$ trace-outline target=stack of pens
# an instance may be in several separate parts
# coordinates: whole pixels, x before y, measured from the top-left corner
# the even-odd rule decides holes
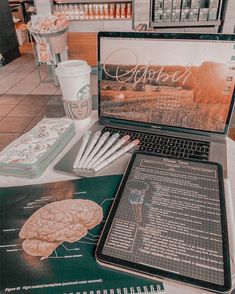
[[[116,133],[110,136],[109,132],[102,133],[99,131],[95,132],[92,137],[90,130],[83,136],[81,145],[73,165],[73,169],[81,169],[92,170],[93,172],[97,172],[111,163],[124,154],[138,145],[140,141],[137,139],[130,142],[130,136],[126,135],[120,138],[120,134]]]

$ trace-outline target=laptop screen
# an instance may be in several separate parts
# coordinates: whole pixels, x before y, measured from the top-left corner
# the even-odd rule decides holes
[[[99,33],[99,113],[100,117],[152,125],[153,127],[162,126],[172,129],[186,129],[218,133],[226,133],[232,112],[234,101],[235,67],[235,35],[170,34],[148,33],[106,33]]]

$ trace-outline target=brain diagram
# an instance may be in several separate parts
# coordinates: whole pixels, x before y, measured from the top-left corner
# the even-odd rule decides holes
[[[61,243],[66,242],[72,243],[79,240],[86,235],[88,231],[100,223],[103,217],[103,210],[98,204],[90,200],[78,199],[67,199],[65,200],[53,202],[42,207],[33,214],[24,224],[19,234],[19,238],[24,239],[22,246],[25,252],[33,256],[40,256],[46,259]]]
[[[129,190],[129,194],[128,199],[132,207],[133,213],[134,211],[135,220],[137,223],[141,223],[142,221],[142,207],[144,200],[145,194],[149,187],[145,182],[137,180],[129,180],[127,183],[127,187]]]

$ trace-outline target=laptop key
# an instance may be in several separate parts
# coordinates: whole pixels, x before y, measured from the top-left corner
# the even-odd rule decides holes
[[[154,149],[150,147],[151,148],[147,148],[147,151],[152,152]]]
[[[188,156],[189,159],[193,159],[202,160],[201,156],[198,156],[196,155],[191,154],[189,155]]]
[[[196,149],[193,153],[194,155],[201,156],[203,153],[199,151],[196,151]]]
[[[161,154],[162,152],[162,150],[160,149],[154,149],[154,153]]]
[[[209,151],[210,143],[208,142],[192,140],[175,137],[151,134],[135,131],[124,129],[114,128],[110,127],[106,127],[102,130],[102,134],[103,133],[109,130],[110,134],[119,133],[121,137],[125,135],[130,135],[131,139],[132,140],[136,139],[140,139],[139,150],[142,151],[146,151],[150,153],[159,154],[163,154],[168,156],[172,156],[182,158],[189,158],[203,160],[208,160],[209,156]]]

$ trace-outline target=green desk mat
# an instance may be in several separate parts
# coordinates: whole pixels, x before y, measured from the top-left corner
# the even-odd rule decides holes
[[[96,261],[94,255],[95,247],[104,221],[93,229],[83,238],[77,242],[73,243],[64,243],[58,247],[48,259],[40,260],[40,258],[31,256],[24,252],[21,245],[22,241],[18,236],[20,230],[26,220],[31,216],[34,211],[51,202],[64,199],[75,198],[90,199],[102,206],[105,219],[109,210],[122,176],[107,176],[105,177],[100,177],[36,185],[5,188],[0,188],[0,215],[1,219],[0,226],[0,293],[41,293],[92,294],[153,293],[164,291],[162,283],[134,276],[102,267]]]

